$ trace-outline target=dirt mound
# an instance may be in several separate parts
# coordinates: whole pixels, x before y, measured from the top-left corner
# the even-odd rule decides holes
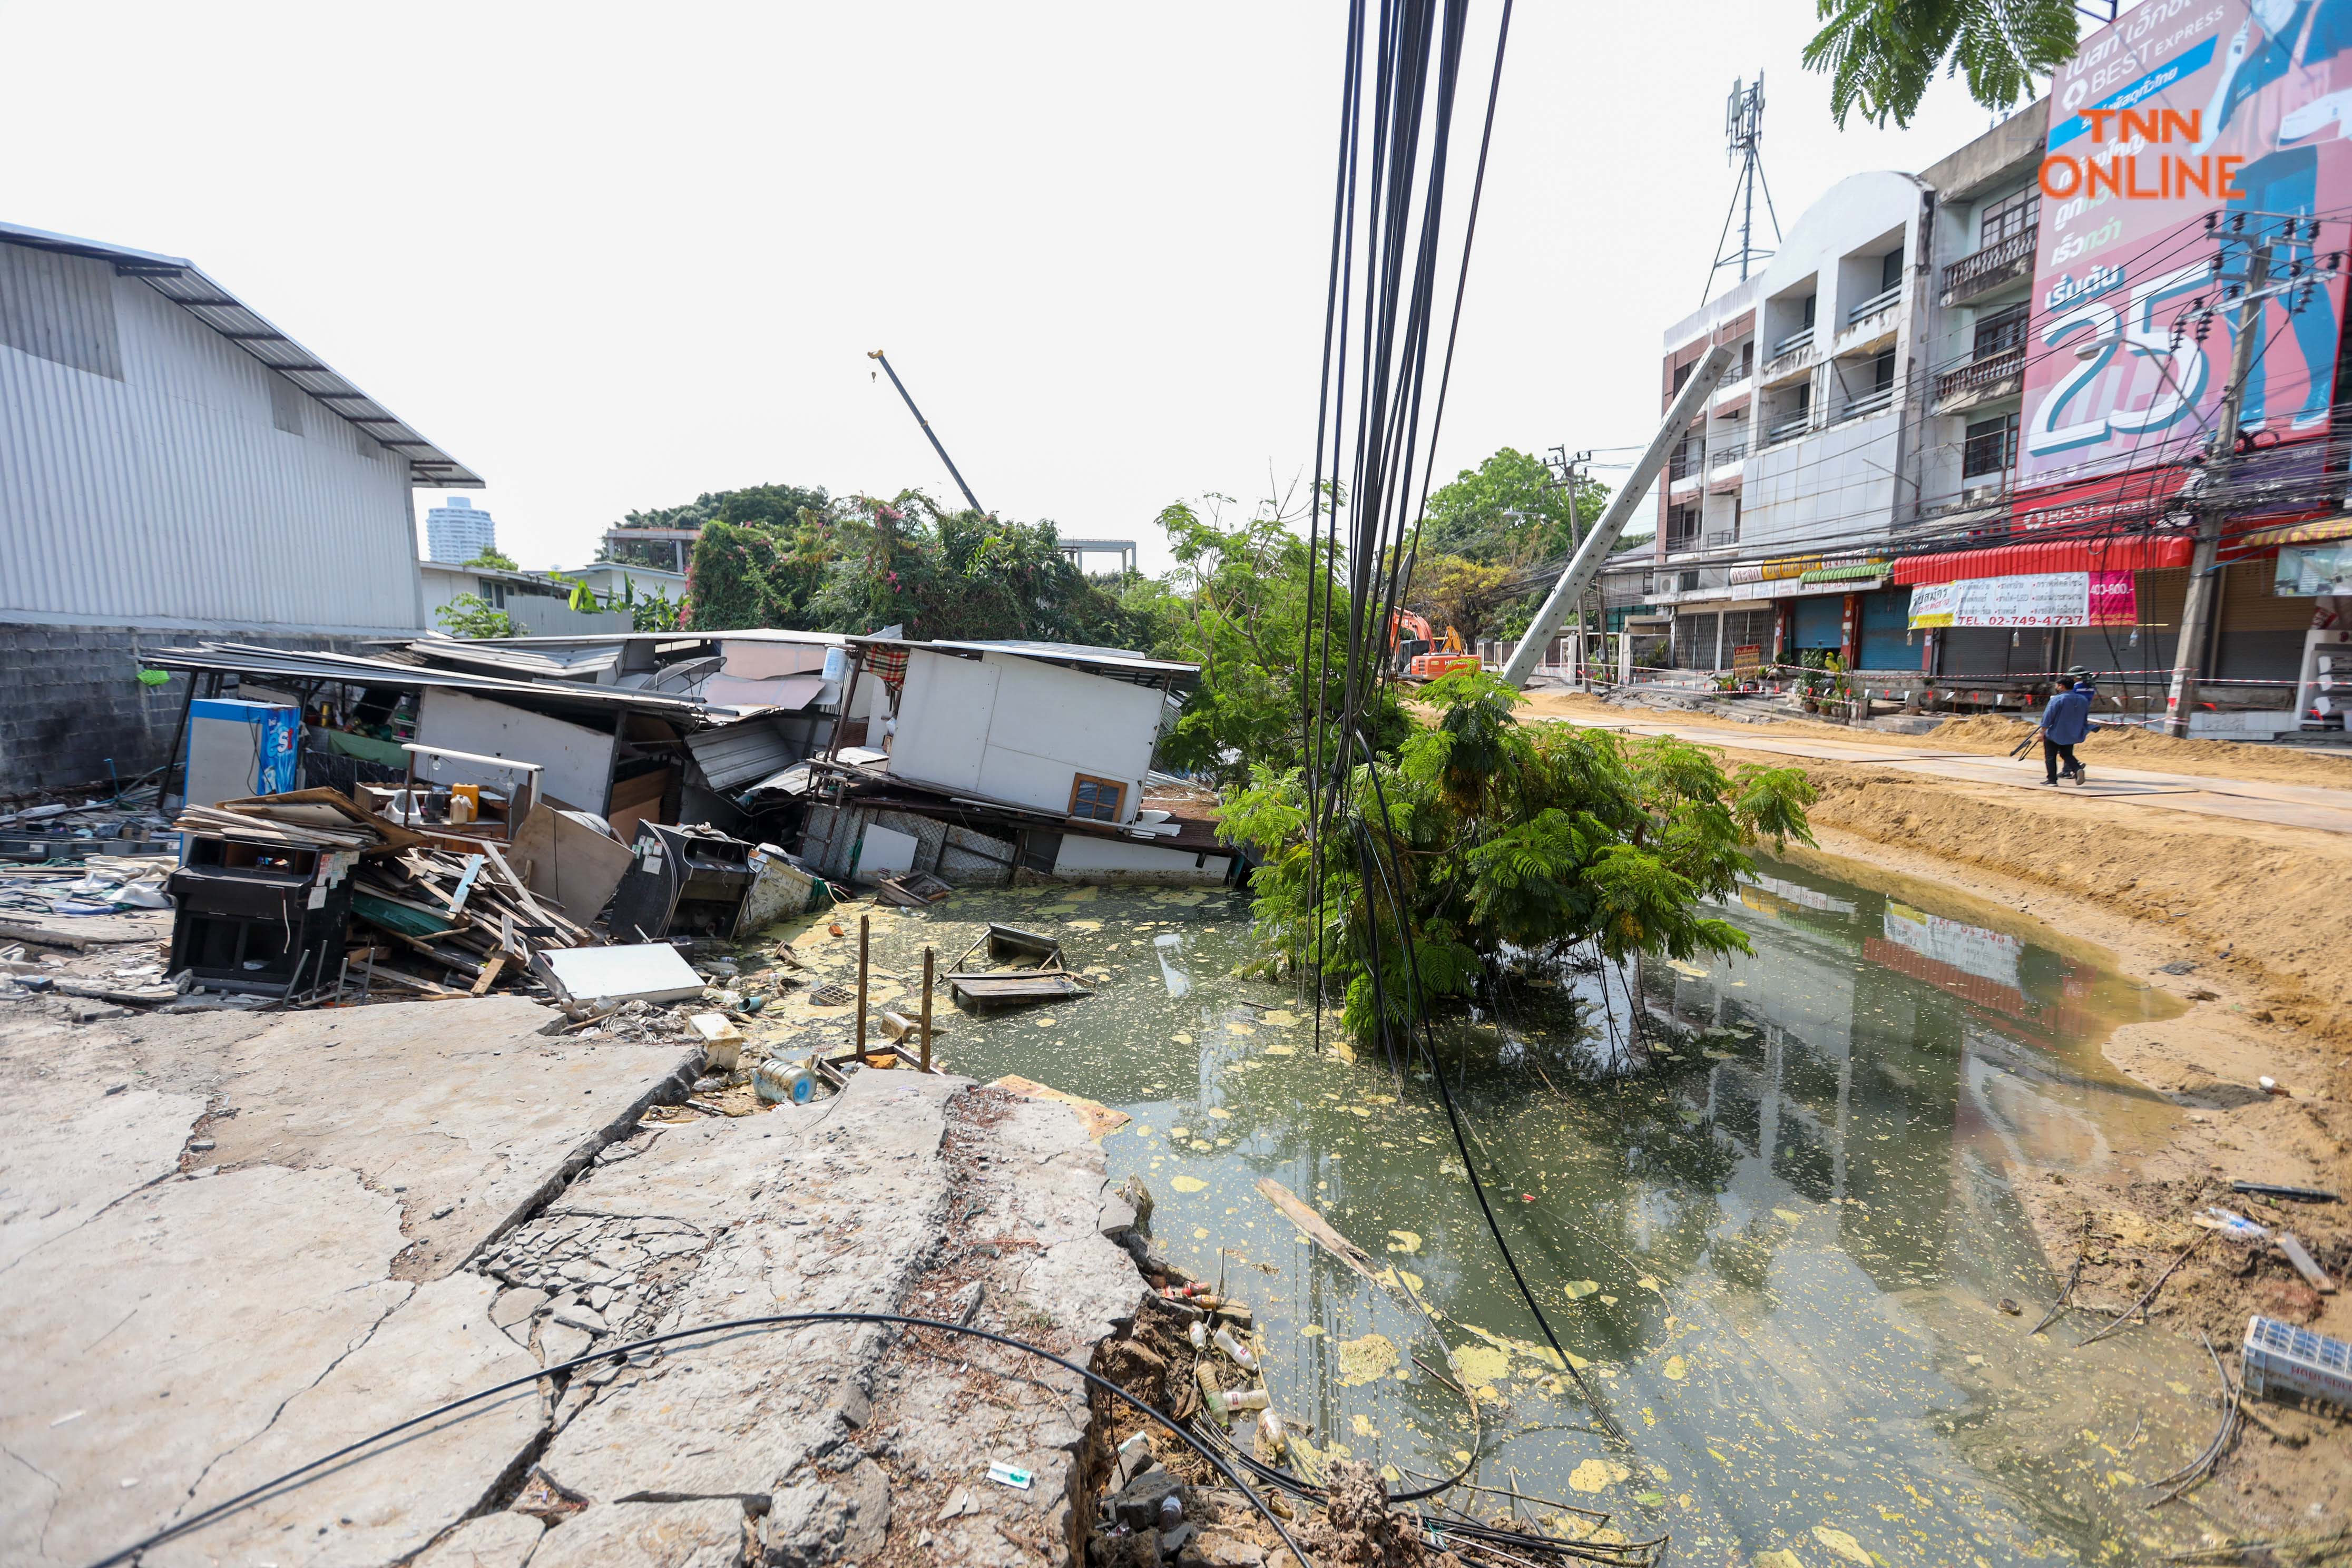
[[[1979,745],[2005,752],[2014,748],[2034,726],[2025,721],[1999,714],[1984,714],[1946,721],[1923,738],[1956,749],[1974,749]]]
[[[2135,727],[2096,730],[2077,750],[2087,763],[2103,761],[2112,765],[2193,775],[2352,789],[2352,751],[2342,755],[2223,740],[2176,738]],[[1947,721],[1920,740],[1924,744],[1995,755],[2012,750],[2032,731],[2032,723],[2000,715],[1979,715]]]

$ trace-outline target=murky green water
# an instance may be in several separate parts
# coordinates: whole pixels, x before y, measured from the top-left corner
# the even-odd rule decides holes
[[[1750,959],[1644,968],[1637,991],[1647,1017],[1707,1032],[1633,1076],[1592,1076],[1622,1055],[1634,992],[1593,974],[1565,973],[1503,1016],[1449,1026],[1442,1047],[1508,1236],[1552,1324],[1632,1442],[1613,1442],[1537,1346],[1541,1336],[1500,1265],[1429,1079],[1335,1052],[1286,991],[1233,974],[1248,949],[1245,900],[1226,894],[1116,889],[974,894],[877,925],[877,965],[911,975],[927,942],[950,961],[991,917],[1059,934],[1100,988],[1093,998],[1034,1012],[945,1016],[940,1047],[951,1069],[987,1079],[1012,1072],[1102,1100],[1134,1118],[1105,1141],[1114,1175],[1139,1173],[1158,1200],[1153,1230],[1175,1258],[1256,1305],[1277,1406],[1315,1427],[1315,1446],[1392,1466],[1406,1484],[1475,1458],[1481,1484],[1610,1510],[1631,1537],[1672,1531],[1675,1561],[1746,1564],[1781,1550],[1803,1563],[1985,1563],[2072,1558],[2132,1561],[2171,1541],[2137,1483],[2182,1464],[2210,1432],[2203,1373],[2159,1330],[2075,1351],[2072,1331],[2026,1337],[2055,1289],[2011,1186],[2019,1167],[2088,1170],[2160,1135],[2174,1112],[2106,1066],[2097,1046],[2116,1023],[2156,1015],[2163,1000],[2049,933],[1917,888],[1870,891],[1811,862],[1772,865],[1727,912],[1753,939]],[[1311,1246],[1255,1189],[1263,1176],[1293,1189],[1417,1289],[1440,1325]],[[1443,1337],[1478,1413],[1425,1368],[1447,1369]]]

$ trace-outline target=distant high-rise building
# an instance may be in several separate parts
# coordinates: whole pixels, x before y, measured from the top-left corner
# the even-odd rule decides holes
[[[451,496],[440,506],[430,509],[427,515],[428,558],[437,563],[462,564],[496,547],[494,519],[488,511],[475,508],[468,498]]]

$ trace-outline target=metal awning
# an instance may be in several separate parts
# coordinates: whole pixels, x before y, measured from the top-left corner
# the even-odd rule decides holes
[[[2190,538],[2183,533],[2024,542],[1899,559],[1892,564],[1892,580],[1900,584],[1937,584],[1990,577],[2085,571],[2150,571],[2188,565],[2194,546]]]
[[[1885,563],[1867,563],[1819,568],[1803,572],[1798,581],[1806,584],[1856,582],[1879,579],[1885,575],[1887,568]]]
[[[118,276],[136,278],[378,443],[407,460],[412,486],[448,489],[481,489],[486,481],[217,284],[188,260],[0,222],[0,243],[110,262]]]
[[[2239,552],[2256,551],[2284,545],[2324,542],[2352,537],[2352,513],[2288,525],[2260,530],[2225,541],[2228,549]]]

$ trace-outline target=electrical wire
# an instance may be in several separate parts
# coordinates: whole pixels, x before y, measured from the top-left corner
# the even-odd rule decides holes
[[[1111,1394],[1174,1434],[1250,1500],[1303,1568],[1313,1568],[1308,1557],[1264,1499],[1221,1457],[1172,1417],[1147,1405],[1110,1380],[1034,1344],[968,1325],[888,1312],[838,1310],[761,1315],[706,1324],[635,1340],[545,1367],[460,1397],[361,1438],[190,1516],[93,1563],[89,1568],[113,1568],[152,1548],[192,1532],[285,1487],[387,1439],[505,1393],[530,1386],[552,1375],[609,1360],[620,1360],[637,1351],[735,1331],[767,1331],[808,1324],[833,1323],[880,1324],[940,1331],[999,1344],[1050,1363]]]

